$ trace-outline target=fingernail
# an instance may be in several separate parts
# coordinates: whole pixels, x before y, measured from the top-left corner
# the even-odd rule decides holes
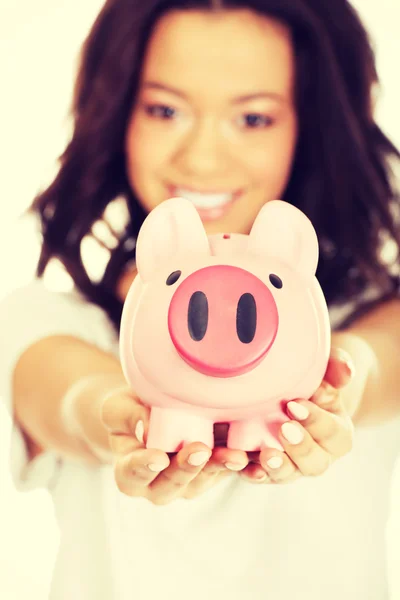
[[[303,431],[293,423],[289,422],[285,422],[282,426],[281,430],[283,435],[288,442],[293,445],[299,444],[303,441],[304,437]]]
[[[150,463],[152,464],[148,464],[148,469],[153,472],[159,472],[163,471],[166,467],[166,465],[157,464],[155,463]]]
[[[355,367],[354,363],[350,360],[343,360],[344,364],[348,371],[351,378],[354,376],[355,372]]]
[[[310,414],[308,409],[305,406],[298,403],[294,401],[290,401],[287,405],[292,415],[296,418],[300,420],[304,420],[308,418],[309,414]]]
[[[233,471],[239,471],[243,469],[247,465],[236,463],[235,463],[228,462],[224,463],[226,468]]]
[[[271,468],[273,469],[277,469],[281,467],[283,463],[283,459],[279,456],[274,456],[267,460],[266,464]]]
[[[210,453],[205,451],[194,453],[188,456],[188,463],[193,466],[200,466],[204,463],[207,462],[210,457]]]
[[[137,422],[135,430],[135,435],[138,440],[140,443],[144,443],[144,424],[142,420],[141,420]]]
[[[350,376],[351,376],[352,378],[355,373],[355,366],[351,358],[348,353],[340,348],[334,348],[332,351],[333,355],[343,364],[344,364],[348,371]]]
[[[262,473],[255,475],[256,474],[248,475],[245,471],[239,475],[247,482],[250,483],[254,483],[255,481],[259,482],[263,482],[267,479],[267,475],[264,471],[263,475]]]

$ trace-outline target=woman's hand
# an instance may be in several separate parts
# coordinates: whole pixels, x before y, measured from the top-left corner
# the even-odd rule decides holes
[[[291,420],[282,426],[279,436],[284,452],[268,448],[252,455],[252,462],[239,474],[250,482],[276,483],[288,483],[302,476],[316,476],[325,472],[334,461],[349,452],[352,448],[354,427],[351,419],[345,409],[340,390],[348,384],[353,374],[353,368],[350,356],[340,349],[333,349],[330,358],[324,379],[317,391],[309,400],[298,400],[287,403],[287,413]]]
[[[202,494],[232,472],[245,467],[248,463],[248,458],[245,452],[218,447],[213,451],[203,443],[197,442],[189,444],[171,457],[165,452],[155,449],[146,449],[144,442],[146,438],[150,411],[125,388],[108,395],[102,404],[101,419],[108,432],[109,442],[113,456],[115,479],[120,492],[132,497],[144,497],[156,505],[167,504],[178,498],[193,498]]]

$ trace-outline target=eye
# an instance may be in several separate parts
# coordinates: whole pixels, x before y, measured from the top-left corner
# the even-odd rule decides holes
[[[173,285],[180,277],[182,272],[179,270],[172,272],[168,277],[166,281],[166,284],[169,286]]]
[[[241,120],[241,125],[248,129],[263,129],[268,127],[273,124],[273,119],[266,115],[259,113],[247,113],[241,117],[240,122]]]
[[[149,104],[144,106],[146,114],[153,118],[157,118],[163,120],[171,120],[177,115],[177,111],[172,107],[167,105],[159,104]]]
[[[283,283],[281,279],[276,275],[275,274],[271,274],[269,277],[269,279],[271,283],[275,288],[280,289],[283,287]]]

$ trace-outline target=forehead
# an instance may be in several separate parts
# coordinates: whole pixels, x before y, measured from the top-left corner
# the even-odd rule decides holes
[[[236,10],[217,13],[194,11],[174,11],[167,14],[157,23],[150,40],[143,67],[143,79],[162,82],[195,94],[214,91],[232,95],[268,88],[269,92],[290,94],[293,83],[294,59],[290,32],[284,25],[248,10]]]

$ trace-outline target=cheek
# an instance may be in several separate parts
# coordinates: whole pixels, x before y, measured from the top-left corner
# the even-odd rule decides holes
[[[286,181],[289,177],[293,161],[297,137],[295,124],[294,123],[284,129],[277,127],[275,131],[271,131],[264,143],[260,143],[254,146],[252,152],[245,153],[249,169],[254,179],[264,185],[266,178],[271,184],[275,182],[279,184]]]
[[[161,136],[156,134],[153,128],[146,126],[142,119],[138,118],[132,120],[127,133],[127,140],[126,145],[129,169],[131,175],[135,180],[136,183],[149,172],[154,172],[161,165],[165,162],[168,153],[168,149],[162,142]]]

